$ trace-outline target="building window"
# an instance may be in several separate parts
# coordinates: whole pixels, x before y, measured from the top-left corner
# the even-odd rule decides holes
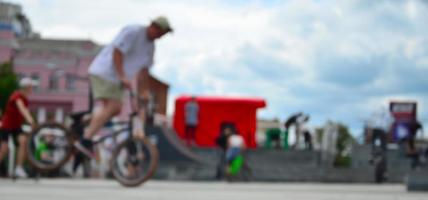
[[[76,81],[74,77],[71,75],[67,75],[66,78],[66,89],[71,91],[76,89],[75,86]]]
[[[51,73],[51,74],[49,78],[49,89],[52,90],[57,90],[58,88],[59,79],[57,75],[55,74],[57,73]]]
[[[39,84],[35,87],[34,88],[35,91],[39,91],[40,89],[40,79],[39,74],[35,73],[31,74],[31,79],[37,82]]]

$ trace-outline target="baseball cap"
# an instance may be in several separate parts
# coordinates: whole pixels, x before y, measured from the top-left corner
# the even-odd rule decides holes
[[[157,25],[164,31],[169,32],[173,32],[173,30],[168,20],[165,16],[158,16],[158,17],[152,20],[152,24],[153,23]]]
[[[25,77],[21,79],[19,83],[20,87],[34,86],[38,86],[38,82],[28,77]]]

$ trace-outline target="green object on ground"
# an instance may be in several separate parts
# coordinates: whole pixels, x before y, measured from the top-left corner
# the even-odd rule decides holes
[[[48,151],[47,144],[43,142],[40,142],[37,146],[35,154],[36,159],[40,161],[41,159],[42,154],[47,151]]]
[[[229,172],[229,174],[233,175],[237,175],[240,171],[242,167],[244,159],[243,160],[243,156],[240,155],[238,156],[233,160],[229,166],[228,170]]]

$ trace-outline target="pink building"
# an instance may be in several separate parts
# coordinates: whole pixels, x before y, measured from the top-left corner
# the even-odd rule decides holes
[[[19,46],[15,37],[15,35],[12,31],[0,29],[0,63],[8,61],[13,57],[14,49],[17,49],[18,47]]]
[[[14,69],[19,77],[27,76],[39,81],[40,85],[30,97],[31,102],[30,109],[37,117],[39,121],[44,121],[49,117],[53,117],[58,121],[64,120],[64,115],[70,112],[82,111],[88,109],[88,95],[89,93],[88,80],[86,80],[88,67],[100,49],[101,47],[89,40],[62,40],[40,39],[15,39],[12,33],[0,33],[0,38],[2,42],[7,43],[7,45],[0,44],[0,62],[7,61],[13,57]],[[18,44],[19,48],[12,46],[12,44]],[[10,41],[8,43],[3,41]]]
[[[92,42],[84,40],[64,40],[30,39],[23,39],[19,41],[19,50],[16,54],[14,59],[15,71],[19,76],[29,76],[39,81],[40,85],[31,97],[31,111],[36,112],[39,120],[43,121],[48,115],[53,114],[57,120],[61,121],[65,113],[80,111],[88,109],[88,95],[89,93],[88,80],[77,77],[87,77],[87,71],[88,67],[98,52],[100,47]]]

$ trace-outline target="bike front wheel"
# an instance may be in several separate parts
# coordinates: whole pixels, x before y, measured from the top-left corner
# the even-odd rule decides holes
[[[146,138],[141,140],[133,138],[124,141],[114,148],[110,164],[111,169],[114,177],[118,182],[124,186],[131,187],[139,186],[153,176],[156,170],[158,162],[159,157],[157,148]]]

